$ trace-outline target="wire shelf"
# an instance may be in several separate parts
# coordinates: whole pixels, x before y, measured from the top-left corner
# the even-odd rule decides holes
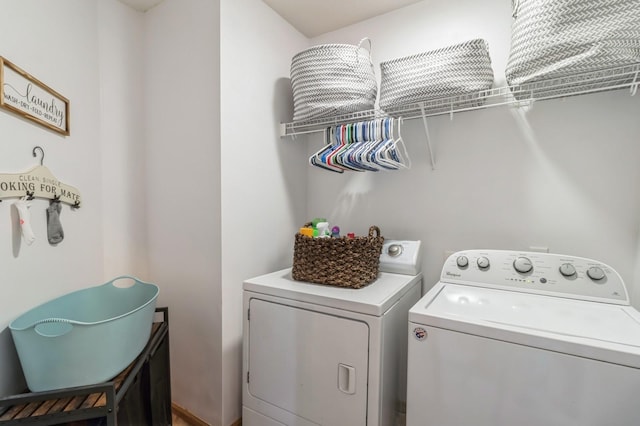
[[[391,116],[411,119],[441,115],[507,105],[522,106],[528,105],[535,101],[567,97],[626,88],[630,88],[631,94],[635,94],[640,83],[640,62],[632,65],[563,77],[542,80],[517,86],[507,86],[488,90],[429,100],[423,102],[405,105],[384,111],[377,109],[304,121],[285,123],[281,123],[281,136],[291,136],[322,131],[329,126]]]

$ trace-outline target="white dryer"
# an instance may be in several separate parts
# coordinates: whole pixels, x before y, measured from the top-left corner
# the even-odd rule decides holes
[[[381,272],[376,281],[361,289],[345,288],[293,281],[290,268],[244,281],[243,304],[245,314],[243,340],[243,426],[315,425],[336,426],[394,425],[398,399],[404,400],[406,388],[406,327],[409,309],[421,296],[421,275],[405,275]]]
[[[608,265],[589,259],[554,254],[488,250],[471,250],[453,254],[445,261],[440,280],[409,312],[407,426],[640,426],[638,395],[640,391],[640,314],[630,306],[626,288],[619,274]]]

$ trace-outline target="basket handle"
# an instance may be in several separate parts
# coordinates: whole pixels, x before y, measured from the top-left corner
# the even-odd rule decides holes
[[[59,337],[71,332],[74,326],[74,321],[69,320],[60,318],[49,318],[38,321],[33,325],[35,332],[41,336],[46,337]]]
[[[360,49],[365,41],[368,42],[369,46],[367,50],[368,50],[369,56],[369,62],[372,66],[373,65],[372,58],[371,53],[372,55],[372,42],[370,38],[366,37],[365,37],[361,39],[357,46],[358,50]],[[357,55],[357,60],[359,60],[359,58]]]
[[[362,46],[364,42],[368,42],[369,46],[367,50],[369,55],[368,60],[369,58],[369,63],[372,67],[373,65],[371,53],[372,49],[372,44],[371,40],[367,37],[366,37],[362,39],[361,39],[359,43],[355,46],[354,52],[355,56],[355,60],[352,64],[358,64],[360,59],[360,57],[358,53],[361,48],[363,48],[363,46]],[[350,63],[343,58],[339,56],[334,54],[336,57],[344,62]]]
[[[516,19],[518,14],[518,12],[520,5],[520,1],[522,0],[511,0],[512,6],[512,18]]]
[[[106,283],[106,285],[110,284],[117,288],[121,289],[125,289],[130,288],[134,286],[139,283],[146,284],[146,283],[140,280],[134,276],[128,275],[123,275],[116,277]],[[123,279],[133,280],[133,284],[116,284],[116,281],[122,280]]]

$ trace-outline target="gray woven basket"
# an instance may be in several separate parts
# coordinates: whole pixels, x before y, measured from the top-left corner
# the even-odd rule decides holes
[[[486,42],[480,38],[462,43],[426,52],[381,63],[381,82],[379,107],[386,111],[391,111],[399,106],[416,103],[433,99],[475,93],[490,89],[493,83],[493,72]],[[477,98],[477,104],[482,104],[484,99],[480,94]]]
[[[640,62],[640,0],[512,0],[513,14],[512,34],[510,53],[505,73],[508,84],[514,88],[514,95],[521,85],[554,78],[563,78],[578,74],[591,73]]]
[[[303,121],[335,115],[357,112],[374,108],[377,95],[377,82],[370,56],[370,52],[361,46],[364,41],[369,39],[363,39],[359,45],[339,44],[328,44],[315,46],[297,54],[292,58],[291,71],[291,83],[293,92],[294,110],[293,121]]]

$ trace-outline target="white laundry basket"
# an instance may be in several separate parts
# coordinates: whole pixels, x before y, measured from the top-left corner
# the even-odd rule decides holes
[[[293,57],[291,67],[291,83],[293,92],[294,110],[293,121],[305,121],[330,116],[357,112],[374,108],[377,95],[377,83],[370,54],[362,45],[367,39],[363,39],[358,45],[342,44],[326,44],[315,46],[298,53]]]

